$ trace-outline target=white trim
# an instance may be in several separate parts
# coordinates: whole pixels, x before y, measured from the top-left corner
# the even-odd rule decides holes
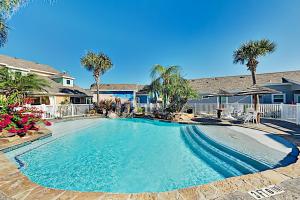
[[[277,103],[285,103],[286,101],[286,94],[284,93],[278,93],[276,94],[272,94],[272,101],[273,105],[275,103],[279,104]],[[283,95],[283,102],[274,102],[274,95]]]
[[[109,92],[122,91],[135,92],[137,92],[137,90],[121,90],[115,89],[109,90],[99,89],[99,92],[102,92],[100,91],[105,92]],[[92,90],[90,91],[95,92],[96,95],[97,91],[96,90]]]
[[[299,103],[300,103],[300,102],[298,102],[298,97],[300,97],[300,94],[294,94],[294,103]]]
[[[49,75],[56,75],[60,72],[58,71],[57,73],[51,72],[40,70],[35,69],[31,68],[25,68],[12,66],[5,63],[0,63],[0,65],[4,65],[2,66],[12,69],[17,69],[23,71],[31,72],[32,70],[32,72],[43,73],[46,75],[46,74]],[[65,76],[66,78],[75,79],[74,77],[69,76]]]

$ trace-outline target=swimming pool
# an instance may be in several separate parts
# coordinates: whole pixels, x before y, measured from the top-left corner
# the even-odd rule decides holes
[[[29,146],[10,153],[11,157],[25,165],[20,170],[34,182],[47,187],[67,190],[88,191],[96,191],[120,193],[161,192],[203,184],[234,176],[256,172],[274,167],[280,164],[276,161],[265,160],[260,158],[256,159],[255,154],[249,153],[243,151],[218,142],[214,136],[204,133],[200,126],[184,125],[141,119],[96,119],[84,125],[84,121],[61,122],[53,125],[54,136],[45,140],[41,144]],[[294,162],[293,156],[285,162]],[[288,154],[281,152],[284,159]],[[276,160],[281,160],[281,157]]]

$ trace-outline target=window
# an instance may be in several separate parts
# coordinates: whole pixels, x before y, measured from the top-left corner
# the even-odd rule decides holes
[[[209,99],[209,96],[202,96],[202,99]]]
[[[285,103],[285,94],[273,94],[272,97],[272,102],[275,103]]]
[[[294,103],[300,103],[300,94],[294,94]]]
[[[70,80],[66,80],[66,84],[69,85],[71,84],[71,81]]]
[[[22,72],[18,71],[16,71],[15,74],[17,76],[21,76],[22,74]]]

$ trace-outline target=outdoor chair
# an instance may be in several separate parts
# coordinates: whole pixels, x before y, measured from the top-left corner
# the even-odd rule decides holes
[[[257,112],[252,108],[248,108],[246,111],[246,113],[244,117],[244,123],[248,123],[250,122],[255,123],[255,122],[257,118]]]
[[[236,119],[232,116],[233,110],[234,112],[234,107],[231,107],[224,109],[223,114],[223,118],[226,119],[230,119],[231,120]]]

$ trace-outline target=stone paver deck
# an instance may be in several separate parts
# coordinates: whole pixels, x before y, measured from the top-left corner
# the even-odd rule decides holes
[[[12,142],[0,144],[0,152],[5,152],[10,151],[28,144],[37,140],[42,139],[48,137],[49,137],[53,134],[47,129],[41,129],[38,134],[35,134],[31,136],[18,139],[18,140]]]
[[[126,194],[116,194],[97,192],[85,192],[69,191],[47,188],[32,182],[18,170],[16,166],[11,161],[7,159],[3,153],[0,153],[0,200],[9,199],[15,199],[30,200],[34,199],[38,200],[49,199],[71,199],[82,200],[87,199],[91,200],[96,199],[145,199],[154,200],[165,199],[192,200],[196,199],[203,200],[215,199],[220,200],[243,200],[254,199],[246,192],[271,185],[280,185],[286,192],[282,194],[265,199],[294,199],[300,199],[300,163],[299,156],[297,162],[285,167],[278,168],[252,174],[229,178],[219,181],[207,184],[168,192],[154,193]],[[238,125],[278,134],[288,140],[300,146],[300,138],[293,134],[287,131],[282,131],[281,128],[275,127],[265,124],[259,125]],[[284,127],[287,129],[294,129],[298,127]]]

